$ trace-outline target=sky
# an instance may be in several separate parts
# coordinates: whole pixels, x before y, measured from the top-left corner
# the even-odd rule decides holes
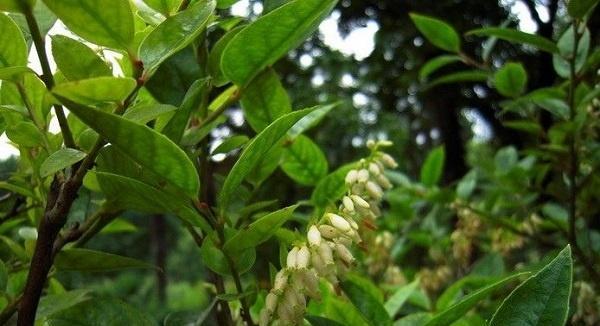
[[[368,57],[374,49],[374,37],[379,28],[377,22],[373,21],[368,21],[365,26],[354,29],[350,33],[343,37],[338,29],[339,13],[335,11],[321,23],[318,30],[322,37],[325,44],[334,50],[339,51],[347,56],[352,56],[359,61]],[[537,28],[535,22],[531,19],[527,7],[522,1],[508,0],[500,0],[501,4],[511,7],[511,11],[519,20],[519,28],[526,32],[535,32]],[[51,54],[49,36],[59,34],[73,36],[70,32],[66,30],[62,23],[57,22],[49,32],[46,41],[46,49],[49,56],[51,68],[55,70],[55,64]],[[12,155],[19,155],[18,150],[11,145],[5,134],[0,135],[0,159],[4,159]],[[248,0],[241,0],[232,6],[231,10],[232,14],[239,16],[247,16],[250,12],[250,5]],[[36,72],[41,73],[40,65],[33,45],[29,57],[29,66]],[[548,19],[548,14],[545,10],[545,7],[539,6],[538,13],[543,20]],[[59,131],[57,121],[53,119],[50,125],[50,131],[56,133]],[[312,63],[312,58],[308,55],[300,59],[302,65],[309,65]],[[256,2],[252,10],[259,14],[262,10],[262,5]],[[484,128],[483,126],[477,126],[478,119],[474,119],[474,131]]]

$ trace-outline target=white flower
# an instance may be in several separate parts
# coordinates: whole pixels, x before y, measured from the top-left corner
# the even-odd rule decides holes
[[[358,171],[357,177],[357,181],[361,183],[368,181],[369,177],[369,173],[366,169],[362,169]]]
[[[298,251],[296,257],[296,264],[297,268],[302,269],[303,269],[307,268],[310,260],[310,252],[306,246],[302,246]]]
[[[396,168],[398,165],[394,158],[389,155],[390,154],[383,153],[381,156],[381,160],[384,165],[390,168]]]
[[[382,187],[386,189],[391,189],[393,186],[387,177],[382,174],[380,176],[379,174],[376,178],[377,183]]]
[[[315,299],[319,300],[321,295],[320,293],[319,286],[319,278],[317,274],[313,269],[305,271],[302,275],[302,278],[303,284],[308,295]]]
[[[358,171],[356,170],[350,170],[347,174],[345,178],[346,185],[347,184],[352,184],[356,182],[358,178]]]
[[[370,206],[368,202],[366,201],[361,197],[357,195],[351,195],[350,197],[355,204],[360,207],[363,208],[367,209],[371,207]]]
[[[271,292],[266,296],[265,301],[265,308],[271,313],[273,313],[275,310],[277,305],[278,297],[277,295]]]
[[[318,229],[316,225],[311,225],[308,232],[307,233],[307,238],[310,246],[318,246],[321,242],[321,234]]]
[[[354,212],[354,204],[352,200],[347,196],[345,196],[342,198],[342,202],[345,209],[349,212]]]
[[[288,276],[285,270],[280,270],[276,275],[274,280],[274,284],[273,291],[277,294],[281,294],[285,287],[286,287],[287,283]]]
[[[339,243],[335,244],[335,249],[336,253],[344,262],[348,264],[352,264],[355,260],[352,254],[348,249],[347,247]]]
[[[369,196],[377,200],[381,199],[382,195],[383,197],[383,192],[380,186],[375,183],[371,181],[368,181],[366,184],[366,189]]]
[[[381,174],[381,170],[379,169],[378,165],[372,162],[369,165],[369,171],[372,175],[376,176]]]
[[[322,224],[324,225],[318,225],[318,229],[323,237],[330,239],[332,239],[340,235],[337,229],[329,225]]]
[[[370,139],[368,140],[367,140],[366,144],[367,148],[372,149],[374,149],[376,145],[376,142],[374,140]]]
[[[344,232],[351,230],[351,227],[349,223],[342,217],[336,214],[331,213],[327,213],[327,217],[331,223],[332,226],[341,231]]]
[[[332,242],[324,241],[323,241],[319,247],[319,254],[326,266],[333,263],[333,254],[331,248]]]
[[[289,268],[296,268],[297,264],[297,255],[299,248],[297,247],[293,247],[288,253],[286,261],[286,266]]]
[[[259,318],[259,326],[267,326],[269,323],[271,316],[272,313],[267,310],[268,309],[265,309],[261,310]]]

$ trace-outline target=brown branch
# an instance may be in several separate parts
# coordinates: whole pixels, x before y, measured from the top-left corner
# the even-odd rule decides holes
[[[523,1],[527,7],[531,17],[536,23],[539,27],[540,27],[545,24],[542,20],[537,11],[536,8],[535,0],[525,0]]]

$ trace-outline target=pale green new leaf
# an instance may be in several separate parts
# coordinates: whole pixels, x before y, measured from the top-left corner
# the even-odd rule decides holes
[[[274,63],[290,50],[296,47],[310,35],[317,28],[319,24],[329,13],[336,3],[336,0],[293,0],[261,17],[246,27],[233,38],[223,52],[221,63],[222,70],[225,76],[238,85],[245,86],[261,71]]]
[[[427,186],[432,186],[438,183],[441,177],[442,176],[445,158],[445,151],[443,146],[439,146],[431,151],[428,155],[423,164],[420,173],[420,182]]]
[[[195,198],[199,189],[199,178],[194,165],[183,150],[165,136],[146,126],[134,122],[113,114],[104,112],[90,107],[83,106],[56,95],[67,108],[80,119],[128,156],[142,166],[150,170],[181,189],[191,198]]]
[[[503,302],[493,316],[489,326],[501,326],[534,325],[557,326],[564,325],[568,316],[569,302],[572,287],[573,265],[570,246],[567,246],[547,265],[516,288]]]
[[[255,247],[260,244],[268,240],[292,215],[292,214],[299,205],[292,205],[261,217],[256,221],[252,223],[246,228],[240,230],[226,242],[223,248],[229,253],[234,254],[249,248]]]
[[[85,79],[102,76],[111,76],[112,72],[108,65],[90,48],[84,44],[68,37],[61,35],[54,35],[52,38],[52,54],[58,68],[67,79],[72,80],[76,80]]]
[[[516,97],[520,95],[525,91],[527,83],[527,72],[521,63],[508,62],[494,74],[494,84],[498,92],[503,95],[509,97]]]
[[[136,86],[136,82],[133,78],[110,77],[94,77],[96,78],[85,79],[61,83],[55,86],[52,90],[53,93],[77,103],[86,105],[91,104],[95,104],[103,102],[121,102],[131,93]]]
[[[469,31],[466,35],[487,36],[493,36],[503,40],[515,43],[525,44],[533,46],[543,51],[554,53],[558,52],[557,46],[551,41],[543,37],[509,28],[493,27],[489,27],[485,28],[482,28]]]
[[[133,15],[129,1],[117,0],[44,0],[44,2],[72,32],[93,43],[104,46],[126,50],[129,48],[134,38],[134,24]]]
[[[63,148],[53,153],[41,164],[39,173],[41,177],[46,177],[53,174],[78,162],[82,160],[87,154],[76,149],[68,148]]]
[[[300,135],[294,140],[292,144],[284,148],[281,166],[282,170],[291,178],[298,183],[305,185],[314,185],[327,175],[328,169],[328,163],[324,153],[310,138]]]
[[[261,159],[288,131],[300,119],[310,113],[314,109],[303,109],[305,110],[294,111],[283,116],[277,119],[260,133],[247,145],[237,161],[229,173],[224,183],[219,196],[219,203],[222,211],[227,209],[234,194],[245,178],[256,166]]]
[[[4,13],[0,12],[0,68],[15,66],[26,66],[28,56],[26,43],[18,26],[9,16]]]
[[[206,25],[214,10],[216,5],[214,0],[202,0],[193,4],[185,10],[168,18],[159,25],[141,42],[139,50],[139,56],[143,63],[146,73],[151,73],[165,60],[188,45],[199,35]]]

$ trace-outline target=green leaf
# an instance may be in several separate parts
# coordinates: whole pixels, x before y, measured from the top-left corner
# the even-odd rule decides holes
[[[225,76],[222,71],[221,66],[221,61],[223,53],[226,47],[234,36],[238,34],[245,26],[238,26],[228,32],[219,39],[213,46],[209,55],[208,62],[208,71],[212,77],[212,81],[215,86],[219,87],[225,85],[229,80]]]
[[[226,139],[211,152],[211,155],[220,154],[225,154],[233,150],[242,146],[247,143],[249,140],[248,136],[242,135],[235,135],[237,136],[233,136]]]
[[[0,0],[0,11],[15,12],[22,12],[23,7],[21,3],[23,1],[19,0]],[[33,2],[36,0],[30,0],[26,2]]]
[[[76,149],[68,148],[63,148],[53,153],[47,158],[43,162],[40,167],[40,173],[39,171],[41,177],[46,177],[53,174],[74,164],[82,160],[87,154]]]
[[[215,0],[208,0],[206,1],[198,1],[183,11],[168,18],[159,25],[141,42],[139,50],[139,56],[143,63],[146,74],[150,74],[165,60],[191,43],[202,31],[205,27],[215,8]]]
[[[420,284],[420,280],[417,278],[412,282],[399,288],[399,289],[395,291],[393,295],[386,301],[384,306],[389,316],[395,316],[414,291],[418,288]]]
[[[527,82],[527,72],[521,63],[510,62],[501,67],[494,75],[494,84],[499,93],[508,97],[516,97],[520,95],[525,91]]]
[[[519,325],[565,325],[568,316],[569,302],[572,286],[573,265],[570,246],[567,246],[547,265],[516,288],[503,302],[493,316],[490,322],[491,326],[500,325],[504,326]]]
[[[559,54],[553,54],[553,66],[558,75],[566,79],[570,78],[571,71],[570,70],[570,61],[574,54],[573,52],[574,48],[574,29],[572,24],[561,36],[557,44],[559,50]],[[576,73],[580,72],[586,62],[590,46],[590,42],[591,38],[589,29],[585,28],[579,38],[577,53],[575,57],[575,71]]]
[[[72,32],[93,43],[103,46],[121,49],[128,50],[134,38],[134,26],[133,15],[129,1],[115,0],[44,0],[44,2]]]
[[[420,172],[420,181],[426,186],[433,186],[439,182],[443,172],[445,157],[445,151],[443,145],[431,150],[424,162]]]
[[[349,280],[341,282],[341,286],[347,296],[354,305],[371,325],[378,326],[392,325],[392,321],[382,304],[377,301],[374,297],[355,283]]]
[[[183,150],[163,135],[148,127],[123,118],[119,116],[81,105],[59,97],[62,103],[66,105],[69,110],[85,123],[105,138],[116,147],[122,151],[137,163],[157,174],[181,189],[191,198],[195,198],[199,189],[199,178],[194,165]]]
[[[177,110],[177,107],[171,105],[165,104],[140,104],[142,105],[137,105],[130,108],[123,114],[123,117],[129,120],[142,124],[146,124],[151,121],[156,119],[164,114]]]
[[[441,68],[452,63],[461,61],[460,57],[456,55],[441,55],[426,62],[419,71],[419,79],[424,80],[430,75]]]
[[[171,139],[174,143],[180,143],[181,139],[188,124],[190,118],[193,112],[199,109],[200,105],[205,107],[209,90],[210,90],[210,81],[207,77],[196,81],[191,85],[186,94],[181,105],[163,129],[162,133]]]
[[[322,179],[316,186],[311,196],[311,202],[318,207],[324,207],[331,203],[333,203],[341,197],[346,192],[345,179],[346,174],[353,168],[354,164],[348,164],[339,168]]]
[[[107,298],[94,298],[80,303],[52,315],[46,320],[47,326],[71,326],[75,325],[96,326],[117,325],[140,326],[156,326],[156,323],[148,316],[122,301],[117,299]]]
[[[145,3],[151,8],[168,17],[174,13],[176,12],[182,1],[183,0],[144,0]]]
[[[222,210],[227,209],[234,194],[244,179],[256,166],[261,159],[288,131],[294,124],[309,113],[314,109],[305,109],[286,114],[276,120],[256,136],[252,140],[245,148],[240,157],[231,170],[226,179],[219,195],[219,203]]]
[[[136,86],[136,81],[131,78],[109,77],[98,77],[61,83],[52,88],[53,93],[61,96],[77,103],[84,104],[94,104],[102,102],[121,102],[131,93]]]
[[[299,205],[293,205],[268,214],[251,223],[248,227],[240,230],[224,244],[224,250],[232,254],[238,253],[246,249],[255,247],[269,239],[292,215],[292,214]]]
[[[503,40],[515,43],[526,44],[537,48],[540,50],[552,53],[558,52],[558,48],[552,41],[538,35],[527,33],[510,28],[492,27],[488,27],[486,28],[482,28],[469,31],[466,35],[487,36],[493,36]]]
[[[425,324],[425,326],[439,326],[450,325],[455,321],[462,317],[480,301],[490,295],[498,289],[504,286],[508,283],[525,274],[524,272],[519,274],[511,275],[495,283],[480,289],[465,297],[460,301],[436,315],[430,321]]]
[[[6,135],[8,139],[17,144],[24,147],[33,147],[40,146],[43,140],[43,136],[39,129],[34,126],[32,122],[26,121],[22,121],[14,125],[8,125],[6,131]]]
[[[36,313],[36,321],[42,321],[46,318],[54,314],[90,299],[91,297],[89,296],[90,290],[84,289],[80,289],[57,294],[51,294],[43,296],[40,300],[38,309]]]
[[[4,262],[0,259],[0,293],[4,293],[5,292],[8,280],[8,270]]]
[[[331,103],[333,104],[320,105],[313,107],[314,110],[301,119],[292,127],[288,133],[290,137],[294,138],[301,134],[320,123],[325,116],[335,107],[340,103]]]
[[[241,101],[245,119],[255,131],[259,132],[268,126],[268,125],[281,116],[292,111],[290,100],[287,93],[281,84],[275,71],[271,69],[267,69],[251,81],[242,94]]]
[[[0,68],[15,66],[27,66],[28,53],[26,44],[22,34],[18,26],[9,16],[4,13],[0,12],[0,30],[2,31],[0,34]]]
[[[483,82],[487,81],[488,77],[488,72],[480,70],[467,70],[448,74],[440,77],[431,81],[430,83],[426,85],[426,88],[431,88],[443,84],[455,83],[464,82]]]
[[[103,76],[111,76],[112,72],[108,65],[90,48],[84,44],[73,39],[62,35],[54,35],[52,38],[52,54],[58,68],[68,80],[77,80]]]
[[[128,177],[111,173],[90,171],[84,181],[86,185],[90,178],[95,178],[102,191],[107,197],[115,208],[130,209],[146,213],[172,213],[194,226],[200,227],[205,232],[212,230],[206,221],[196,213],[190,202],[179,196],[168,193],[138,180]]]
[[[217,0],[217,8],[221,9],[225,9],[230,7],[232,5],[239,1],[240,0]]]
[[[343,326],[343,324],[341,324],[336,321],[323,317],[311,315],[307,315],[309,316],[305,316],[305,319],[309,321],[312,326]]]
[[[281,165],[282,170],[291,178],[295,181],[303,185],[315,185],[328,174],[328,163],[324,154],[317,144],[316,144],[308,137],[301,135],[295,139],[291,145],[284,148],[283,159]]]
[[[414,13],[410,13],[410,17],[417,28],[432,44],[439,48],[447,51],[456,53],[460,52],[460,48],[461,44],[459,35],[453,27],[445,22],[438,19]]]
[[[54,265],[58,270],[73,270],[87,272],[101,272],[128,269],[151,269],[156,268],[151,264],[131,258],[104,252],[78,248],[68,248],[59,252],[55,258]]]
[[[567,8],[568,12],[571,17],[576,18],[583,19],[586,14],[592,10],[592,8],[598,4],[599,0],[570,0],[567,4]]]
[[[106,234],[125,233],[129,233],[136,232],[138,229],[134,224],[124,219],[116,218],[111,222],[104,227],[98,234]]]
[[[8,67],[0,68],[0,80],[12,81],[14,82],[21,81],[24,74],[35,74],[35,72],[29,68],[25,66],[10,66],[12,67]]]
[[[210,236],[206,237],[200,249],[200,253],[202,258],[202,262],[209,268],[220,275],[231,275],[231,269],[229,263],[222,250],[218,247],[219,240],[217,240],[216,234],[213,232]],[[256,259],[256,252],[254,247],[251,247],[236,253],[235,255],[229,255],[238,273],[242,274],[250,270]],[[225,241],[227,242],[233,236],[234,230],[230,229],[225,229]]]
[[[336,3],[336,0],[294,0],[278,8],[259,18],[235,35],[223,52],[221,67],[225,76],[238,85],[245,86],[261,71],[274,63],[290,50],[296,47],[318,28],[319,24],[329,13]]]

